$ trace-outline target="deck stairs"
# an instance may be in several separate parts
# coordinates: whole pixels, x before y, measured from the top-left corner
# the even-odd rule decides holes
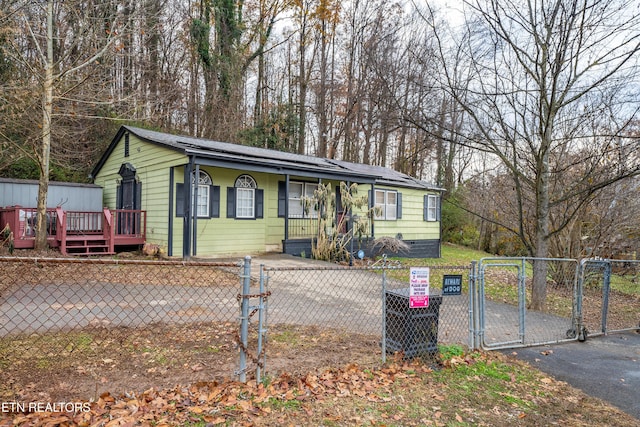
[[[64,252],[68,255],[111,255],[115,253],[115,251],[111,250],[109,242],[107,238],[100,234],[89,234],[71,235],[67,234],[64,246]],[[58,242],[61,247],[63,242]]]

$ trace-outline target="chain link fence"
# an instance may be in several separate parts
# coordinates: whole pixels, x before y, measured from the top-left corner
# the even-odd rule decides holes
[[[437,351],[437,344],[458,344],[466,347],[469,341],[469,298],[467,294],[470,266],[445,266],[429,267],[431,306],[424,308],[409,308],[410,266],[383,266],[377,267],[312,267],[308,268],[290,267],[263,267],[260,274],[269,298],[266,303],[267,355],[260,366],[268,371],[271,357],[281,345],[300,346],[300,358],[289,362],[289,368],[295,370],[306,364],[305,347],[310,345],[320,350],[316,353],[327,356],[317,361],[317,367],[329,366],[335,355],[348,352],[351,362],[363,364],[379,363],[391,354],[406,357],[433,357]],[[442,295],[443,278],[453,275],[458,278],[460,285],[454,295]],[[298,335],[312,336],[311,342],[297,342]],[[260,336],[260,330],[254,329],[255,336]],[[256,295],[259,290],[251,290]]]
[[[632,260],[583,260],[581,276],[583,296],[582,301],[582,313],[585,326],[591,336],[618,332],[640,330],[640,261]]]
[[[606,328],[607,332],[640,331],[640,261],[632,260],[627,261],[623,260],[611,260],[612,270],[612,275],[607,304],[607,314]]]
[[[408,291],[410,268],[401,266],[351,267],[270,268],[245,262],[192,262],[147,260],[0,257],[0,371],[4,381],[0,391],[0,397],[14,399],[27,393],[49,393],[51,398],[62,397],[98,398],[101,392],[167,386],[243,375],[254,370],[271,375],[319,370],[351,363],[378,365],[388,356],[433,356],[438,342],[467,345],[469,335],[467,286],[469,267],[431,267],[431,310],[423,322],[420,312],[394,300],[394,295]],[[460,275],[462,284],[457,295],[442,296],[442,278],[447,274]],[[250,328],[242,338],[240,307],[246,301]],[[245,351],[249,367],[239,363],[239,349]],[[419,347],[424,339],[431,343],[426,347]]]
[[[584,324],[592,334],[640,328],[638,261],[587,261],[579,275],[576,260],[547,260],[546,307],[544,312],[531,309],[533,259],[483,259],[477,266],[401,265],[387,261],[382,265],[348,267],[309,263],[300,259],[291,267],[260,265],[260,261],[216,262],[147,261],[138,260],[0,257],[0,377],[0,397],[14,399],[23,393],[43,393],[34,386],[30,392],[24,384],[47,384],[51,397],[96,397],[105,390],[157,387],[245,375],[255,369],[256,376],[301,373],[353,363],[376,366],[389,357],[434,357],[439,345],[497,348],[553,343],[577,338],[578,328]],[[416,272],[423,275],[428,268],[429,304],[410,291]]]
[[[0,397],[14,398],[28,392],[24,384],[40,384],[30,391],[62,396],[97,397],[102,391],[111,391],[115,388],[166,386],[206,379],[229,377],[237,366],[238,297],[240,281],[240,263],[184,262],[100,259],[36,258],[0,257],[0,369],[3,380],[0,389]]]

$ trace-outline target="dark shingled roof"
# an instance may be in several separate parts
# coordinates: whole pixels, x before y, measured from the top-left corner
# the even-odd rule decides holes
[[[395,186],[436,190],[443,190],[426,182],[384,167],[367,165],[273,150],[256,147],[246,146],[187,136],[164,133],[123,125],[90,176],[95,177],[125,132],[129,132],[150,143],[157,144],[183,153],[188,156],[194,156],[197,164],[275,173],[343,180],[351,180],[355,182],[364,182]]]

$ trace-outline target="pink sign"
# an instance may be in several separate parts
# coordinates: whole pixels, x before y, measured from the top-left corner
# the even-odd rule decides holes
[[[427,295],[423,297],[417,296],[410,296],[410,308],[428,308],[429,306],[429,296]]]
[[[429,267],[412,267],[410,271],[410,287],[409,304],[410,308],[427,308],[429,305]]]

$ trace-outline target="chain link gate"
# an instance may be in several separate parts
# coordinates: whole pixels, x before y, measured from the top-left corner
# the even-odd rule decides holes
[[[640,330],[640,262],[635,260],[611,260],[587,259],[581,261],[579,282],[583,297],[581,301],[581,313],[585,329],[589,335],[594,336],[610,333]]]
[[[337,344],[343,349],[353,347],[353,353],[349,354],[350,362],[363,364],[384,361],[387,355],[401,353],[407,357],[433,355],[437,350],[437,344],[455,344],[470,345],[470,302],[468,282],[472,276],[471,266],[423,266],[431,271],[431,304],[429,308],[419,309],[409,308],[409,291],[411,266],[397,265],[392,262],[376,265],[353,267],[320,265],[296,266],[289,265],[252,267],[250,258],[245,258],[242,276],[242,289],[238,296],[240,306],[239,327],[236,340],[240,353],[239,369],[235,372],[241,382],[246,382],[249,371],[255,372],[257,382],[261,381],[267,369],[268,354],[277,343],[278,348],[300,345],[299,359],[288,360],[288,369],[295,370],[304,364],[305,348],[324,348],[323,354],[330,355]],[[445,278],[456,281],[455,292],[443,295],[443,285]],[[348,343],[341,341],[342,336]]]
[[[474,332],[473,347],[490,350],[548,344],[583,339],[581,331],[580,308],[581,296],[577,282],[578,264],[576,259],[536,258],[484,258],[479,261],[477,268],[477,285],[472,294],[474,301],[470,304],[474,312],[471,316]],[[544,262],[547,266],[546,294],[546,311],[531,310],[533,265],[536,262]]]

